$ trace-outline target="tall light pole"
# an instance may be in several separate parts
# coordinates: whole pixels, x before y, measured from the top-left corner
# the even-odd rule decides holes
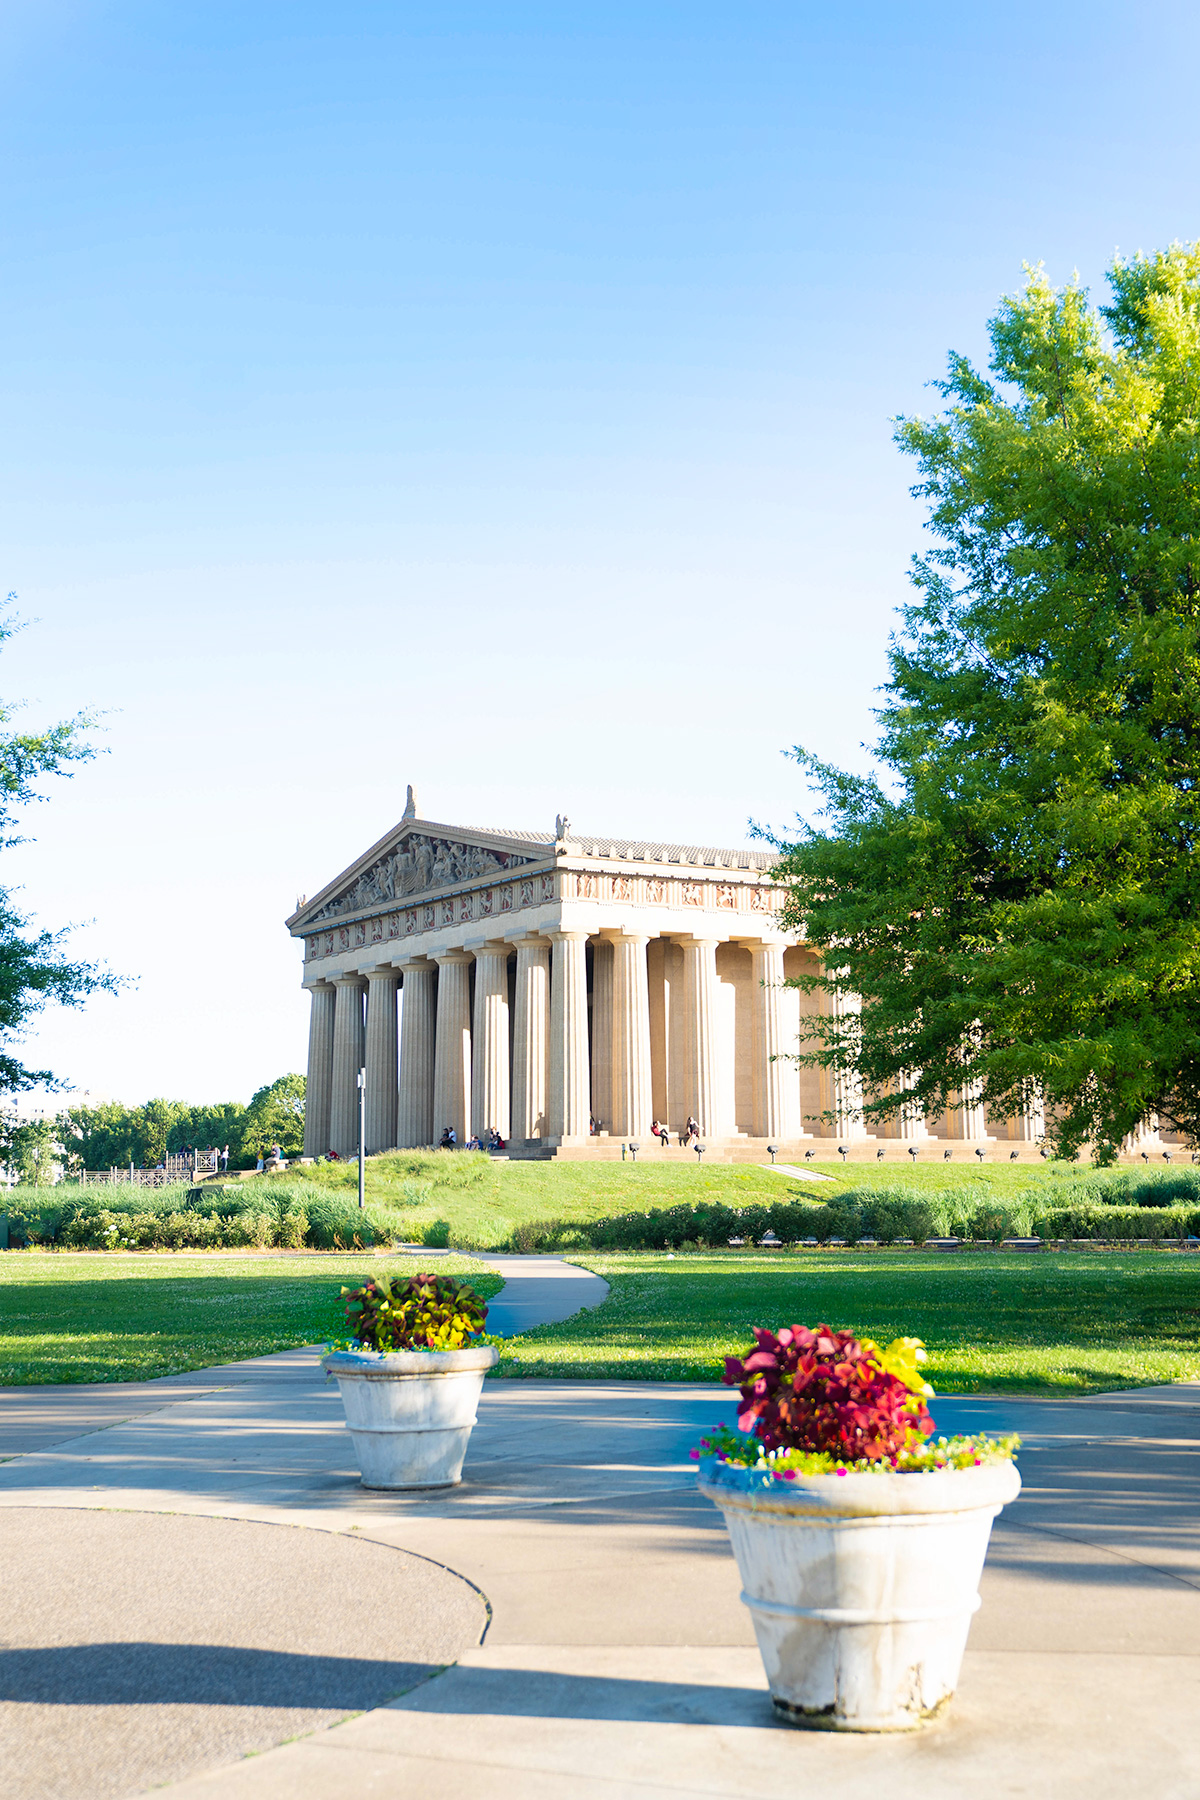
[[[360,1209],[365,1208],[365,1068],[360,1066],[357,1075],[358,1097],[358,1204]]]

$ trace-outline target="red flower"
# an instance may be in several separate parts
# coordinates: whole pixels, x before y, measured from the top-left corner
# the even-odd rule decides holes
[[[820,1324],[815,1331],[796,1325],[775,1333],[755,1327],[756,1347],[746,1359],[726,1358],[725,1383],[740,1388],[739,1430],[755,1433],[766,1449],[826,1452],[845,1461],[886,1459],[932,1433],[933,1421],[923,1400],[915,1398],[904,1382],[882,1370],[854,1336]]]

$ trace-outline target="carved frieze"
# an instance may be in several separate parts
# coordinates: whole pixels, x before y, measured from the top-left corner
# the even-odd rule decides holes
[[[446,839],[413,834],[404,839],[398,847],[359,875],[355,883],[325,904],[313,922],[369,908],[374,905],[458,883],[536,861],[536,857],[491,850]]]
[[[354,948],[474,921],[555,900],[555,876],[550,872],[496,885],[486,885],[456,896],[448,896],[308,935],[306,942],[307,960],[314,961]],[[764,884],[718,883],[709,896],[706,884],[692,878],[609,876],[598,877],[590,872],[569,872],[562,877],[569,897],[627,902],[643,898],[652,905],[670,907],[715,905],[724,908],[745,908],[758,913],[773,913],[783,904],[783,891]]]

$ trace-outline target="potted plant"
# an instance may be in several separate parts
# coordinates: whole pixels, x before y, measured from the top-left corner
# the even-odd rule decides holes
[[[697,1450],[701,1491],[722,1508],[777,1713],[799,1727],[851,1731],[911,1730],[928,1722],[946,1706],[955,1691],[993,1518],[1019,1491],[1015,1438],[936,1437],[926,1402],[934,1394],[919,1372],[925,1352],[918,1339],[900,1338],[887,1347],[823,1326],[755,1331],[756,1347],[743,1359],[727,1358],[724,1380],[742,1394],[736,1430],[721,1428]]]
[[[488,1306],[473,1289],[449,1276],[421,1273],[401,1282],[378,1276],[359,1289],[342,1289],[350,1340],[331,1344],[321,1366],[338,1381],[348,1427],[354,1441],[364,1487],[389,1490],[448,1486],[458,1484],[485,1374],[499,1359],[495,1348],[480,1341]]]

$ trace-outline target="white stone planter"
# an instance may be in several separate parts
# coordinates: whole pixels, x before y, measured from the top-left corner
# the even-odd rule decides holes
[[[405,1351],[386,1354],[334,1352],[325,1357],[321,1366],[338,1380],[348,1428],[354,1441],[364,1487],[391,1490],[448,1486],[458,1484],[485,1374],[499,1360],[496,1348],[486,1346],[450,1351]]]
[[[993,1519],[1020,1490],[1020,1478],[1012,1461],[932,1473],[823,1475],[786,1481],[706,1457],[700,1463],[700,1488],[724,1513],[775,1707],[782,1717],[800,1727],[851,1731],[908,1731],[930,1720],[948,1703],[956,1687]]]

